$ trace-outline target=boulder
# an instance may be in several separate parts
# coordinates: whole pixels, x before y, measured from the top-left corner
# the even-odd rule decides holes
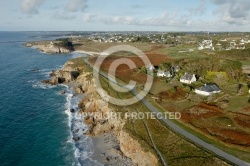
[[[76,142],[80,140],[80,137],[73,137],[73,140]]]
[[[42,80],[41,82],[45,84],[51,84],[51,80]]]
[[[78,133],[79,129],[75,129],[77,130],[73,131],[74,134]]]

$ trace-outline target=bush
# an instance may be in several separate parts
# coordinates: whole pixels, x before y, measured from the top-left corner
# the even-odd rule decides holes
[[[68,49],[71,50],[73,50],[73,44],[70,40],[69,38],[60,38],[62,39],[58,39],[56,40],[61,42],[57,43],[57,45]]]

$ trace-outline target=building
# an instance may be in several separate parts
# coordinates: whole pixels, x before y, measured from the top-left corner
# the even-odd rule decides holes
[[[155,68],[152,64],[150,64],[146,66],[146,68],[148,71],[152,71],[156,69]]]
[[[178,73],[180,71],[180,67],[178,66],[172,66],[171,69],[172,72]]]
[[[205,84],[205,85],[196,89],[195,88],[195,93],[200,95],[207,96],[217,93],[220,93],[221,91],[221,89],[215,84]]]
[[[168,71],[158,70],[157,75],[159,77],[168,77],[166,78],[172,77],[171,73]]]
[[[212,40],[204,40],[200,43],[199,44],[198,50],[201,50],[205,49],[214,50],[214,49],[213,45]]]
[[[150,64],[146,66],[147,74],[151,75],[152,77],[155,69],[155,68],[152,64]]]
[[[195,74],[190,74],[186,73],[180,78],[180,82],[187,84],[190,84],[197,81]]]

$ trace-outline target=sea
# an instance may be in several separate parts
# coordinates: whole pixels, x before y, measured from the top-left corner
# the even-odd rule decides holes
[[[64,85],[50,86],[42,84],[40,80],[48,79],[51,71],[55,69],[60,69],[67,60],[77,57],[86,56],[82,54],[64,54],[50,55],[40,52],[33,48],[26,48],[23,44],[28,41],[55,39],[55,37],[49,39],[49,35],[53,36],[53,32],[0,32],[0,125],[0,166],[77,166],[81,165],[88,166],[101,164],[91,159],[93,152],[94,146],[90,137],[82,135],[87,130],[87,126],[82,123],[82,118],[79,114],[69,112],[73,108],[77,111],[77,107],[79,99],[75,96],[70,88]],[[81,139],[77,142],[73,141],[72,138],[77,136]],[[62,96],[61,91],[67,92]],[[46,35],[46,38],[41,37]]]

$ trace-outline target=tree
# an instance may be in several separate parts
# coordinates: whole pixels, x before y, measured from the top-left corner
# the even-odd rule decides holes
[[[169,70],[172,66],[171,63],[167,62],[164,62],[160,64],[159,67],[160,69],[164,70],[165,69]]]

